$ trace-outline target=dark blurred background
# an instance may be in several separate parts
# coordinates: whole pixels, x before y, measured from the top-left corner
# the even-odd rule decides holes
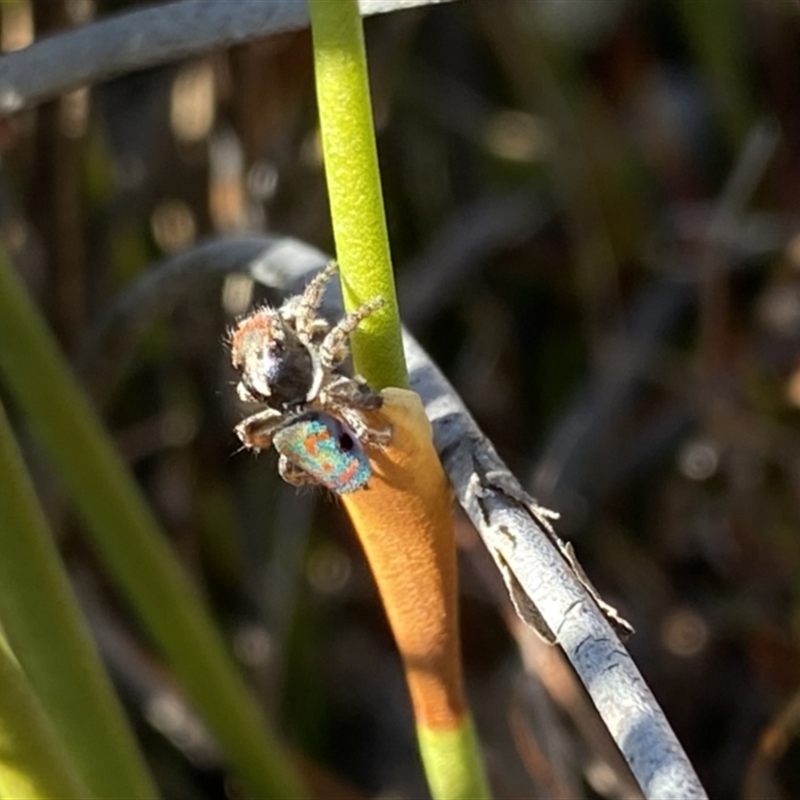
[[[638,630],[628,646],[714,798],[800,798],[800,81],[800,6],[793,1],[627,0],[465,0],[365,21],[385,201],[404,319],[446,373],[513,470],[539,501],[562,512],[559,533],[572,540],[590,577]],[[102,413],[189,570],[212,604],[261,702],[325,796],[425,797],[402,672],[368,571],[336,501],[318,491],[298,494],[277,479],[274,454],[239,454],[231,429],[237,420],[224,340],[225,328],[261,294],[246,279],[232,277],[191,293],[143,336],[121,380],[98,390]],[[211,235],[261,231],[293,235],[331,252],[332,239],[318,139],[309,34],[277,37],[93,86],[0,122],[0,239],[34,292],[67,353],[74,355],[102,311],[156,261]],[[474,531],[459,516],[464,650],[469,690],[498,798],[635,797],[635,789],[558,650],[544,648],[515,622]],[[104,651],[166,798],[236,796],[208,736],[184,704],[81,541],[78,522],[34,450],[39,488]],[[120,0],[18,0],[0,5],[0,46],[10,52],[40,36],[135,6]]]

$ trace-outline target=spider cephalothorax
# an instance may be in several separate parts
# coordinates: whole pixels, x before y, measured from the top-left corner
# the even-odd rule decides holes
[[[245,447],[258,450],[269,446],[278,432],[292,425],[298,434],[310,426],[296,426],[301,419],[308,423],[308,412],[319,412],[323,432],[338,431],[336,424],[344,424],[347,438],[351,431],[359,443],[380,446],[387,443],[391,435],[390,429],[376,430],[370,426],[363,412],[377,410],[383,405],[380,395],[372,391],[362,379],[344,374],[342,366],[349,353],[348,338],[361,321],[384,304],[379,297],[363,305],[332,326],[318,312],[325,285],[337,268],[334,262],[310,281],[302,294],[288,298],[278,309],[267,306],[258,309],[240,321],[230,336],[232,363],[241,375],[236,391],[241,401],[259,404],[263,407],[236,426],[235,431]],[[321,482],[296,462],[290,466],[293,450],[283,446],[279,467],[284,478],[292,483]]]

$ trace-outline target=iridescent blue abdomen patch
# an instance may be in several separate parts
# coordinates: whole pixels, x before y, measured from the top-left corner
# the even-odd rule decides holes
[[[330,415],[318,412],[311,412],[297,416],[296,420],[281,428],[273,437],[273,443],[276,449],[289,463],[291,467],[307,474],[311,482],[319,484],[339,494],[349,493],[365,487],[372,473],[369,460],[354,433],[344,424]]]

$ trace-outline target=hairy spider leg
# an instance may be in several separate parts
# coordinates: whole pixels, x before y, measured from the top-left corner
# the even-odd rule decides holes
[[[333,417],[343,421],[352,429],[360,442],[381,448],[390,442],[392,434],[391,425],[381,429],[372,428],[363,412],[379,410],[384,403],[381,395],[373,391],[361,379],[337,376],[323,386],[315,404],[326,411]]]
[[[392,438],[392,430],[391,426],[387,426],[381,429],[377,429],[370,426],[362,413],[357,409],[351,407],[343,406],[336,411],[353,431],[360,442],[374,447],[381,448],[389,444]]]
[[[294,321],[294,327],[299,337],[307,344],[314,340],[315,334],[327,333],[329,327],[328,322],[316,314],[321,303],[325,288],[328,282],[338,269],[338,264],[333,260],[307,284],[302,294],[286,301],[281,309],[281,314],[285,319]]]
[[[320,346],[319,351],[321,363],[328,368],[336,367],[346,359],[349,353],[348,339],[350,335],[362,321],[385,304],[383,298],[377,297],[365,303],[355,310],[347,315],[335,325],[325,337]]]
[[[275,434],[286,422],[284,413],[276,409],[266,408],[252,415],[241,421],[234,429],[237,436],[246,448],[258,451],[269,447]]]
[[[278,470],[281,477],[284,481],[294,486],[319,485],[319,481],[312,475],[307,472],[299,466],[295,464],[284,454],[280,454],[278,462]]]

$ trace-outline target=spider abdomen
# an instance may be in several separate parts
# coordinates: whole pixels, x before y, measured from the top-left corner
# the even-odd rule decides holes
[[[292,474],[296,477],[298,472],[310,479],[302,482],[316,483],[339,494],[346,494],[365,487],[372,473],[370,461],[354,432],[341,422],[328,414],[310,412],[299,416],[274,434],[273,444],[283,459],[281,470],[284,477],[292,482]]]

